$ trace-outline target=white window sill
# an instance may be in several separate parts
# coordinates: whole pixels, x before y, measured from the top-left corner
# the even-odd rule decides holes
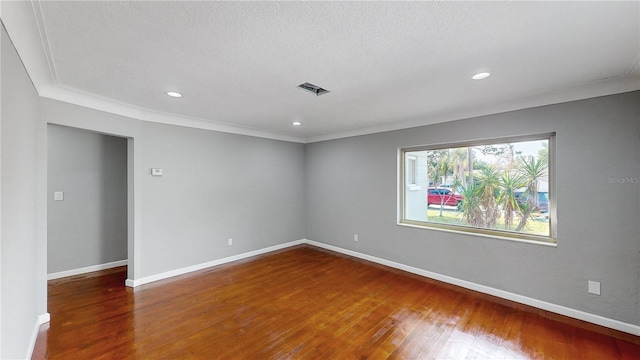
[[[417,228],[428,230],[432,230],[445,232],[463,235],[467,235],[502,240],[512,241],[529,244],[546,246],[551,247],[557,247],[557,241],[555,238],[551,238],[548,240],[532,240],[506,236],[502,236],[495,234],[486,234],[469,231],[448,229],[435,226],[430,226],[426,223],[422,225],[407,223],[398,220],[397,225],[406,227]]]

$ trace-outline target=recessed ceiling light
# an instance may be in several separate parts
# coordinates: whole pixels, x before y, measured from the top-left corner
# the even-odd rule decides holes
[[[298,126],[302,125],[302,123],[298,121],[295,121],[293,122],[292,123],[293,126]]]
[[[167,95],[171,97],[178,98],[182,97],[182,94],[177,92],[171,91],[169,91],[165,93],[167,94]]]
[[[486,78],[490,76],[490,73],[486,72],[480,72],[482,73],[478,73],[472,76],[472,79],[477,80],[485,79]]]

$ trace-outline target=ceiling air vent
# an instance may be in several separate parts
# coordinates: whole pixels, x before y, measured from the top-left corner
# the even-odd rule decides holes
[[[317,96],[328,93],[329,91],[313,84],[309,83],[303,83],[298,86],[298,88],[308,91],[316,95]]]

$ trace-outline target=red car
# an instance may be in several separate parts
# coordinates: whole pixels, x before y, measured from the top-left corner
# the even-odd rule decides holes
[[[435,188],[428,188],[427,199],[427,205],[439,205],[443,204],[448,206],[452,206],[461,207],[464,198],[463,196],[452,191],[451,189],[442,187]]]

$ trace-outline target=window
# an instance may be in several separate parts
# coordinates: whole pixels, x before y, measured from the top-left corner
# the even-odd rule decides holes
[[[408,156],[407,159],[407,185],[415,185],[416,183],[416,158],[412,156]]]
[[[401,149],[401,175],[400,224],[430,228],[468,232],[484,235],[550,243],[555,243],[555,217],[553,185],[553,156],[554,134],[496,139],[486,141],[415,147]]]

